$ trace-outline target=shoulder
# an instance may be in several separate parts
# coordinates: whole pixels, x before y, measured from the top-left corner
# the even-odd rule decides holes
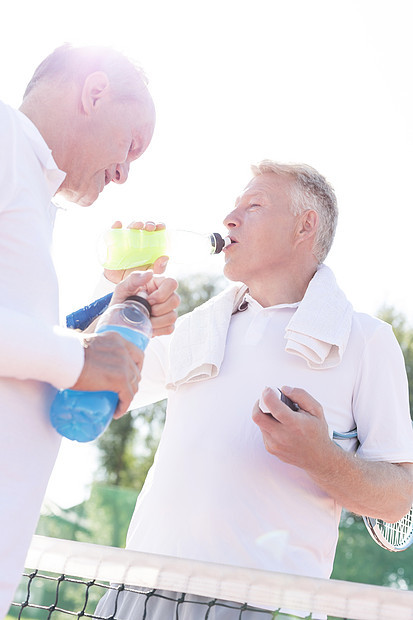
[[[0,134],[2,138],[0,148],[0,158],[3,160],[5,153],[10,153],[12,146],[15,141],[15,137],[18,130],[16,114],[16,111],[9,106],[0,101]]]
[[[353,316],[352,327],[349,342],[350,348],[359,360],[361,362],[368,360],[375,363],[379,363],[385,358],[398,364],[403,358],[403,353],[390,324],[376,317],[364,313],[354,312]]]
[[[0,101],[0,129],[2,138],[1,143],[1,151],[13,152],[14,147],[29,143],[31,134],[37,134],[38,131],[28,117],[19,110],[12,107]]]
[[[395,338],[393,332],[392,326],[377,317],[364,313],[353,311],[351,333],[365,340],[366,342],[375,337],[390,337]]]
[[[2,130],[2,138],[8,134],[18,129],[19,121],[18,123],[19,112],[8,105],[1,101],[0,102],[0,126]]]

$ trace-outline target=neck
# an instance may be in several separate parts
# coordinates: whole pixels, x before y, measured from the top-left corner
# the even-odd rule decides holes
[[[65,118],[65,110],[62,114],[63,107],[67,105],[67,98],[61,97],[57,100],[54,92],[49,89],[42,89],[38,86],[34,91],[27,96],[20,107],[20,111],[28,117],[36,127],[52,152],[57,165],[60,169],[64,170],[64,163],[61,159],[61,153],[63,153],[68,136],[67,126],[71,126],[71,122],[65,124],[62,120]]]
[[[272,274],[271,276],[251,283],[247,283],[251,295],[261,306],[266,307],[282,304],[291,304],[302,300],[310,282],[317,270],[318,263],[315,260],[306,266],[301,266],[300,269],[288,269],[287,273]]]

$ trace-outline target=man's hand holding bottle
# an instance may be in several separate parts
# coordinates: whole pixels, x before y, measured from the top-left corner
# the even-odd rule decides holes
[[[144,357],[143,351],[114,331],[107,331],[103,333],[85,333],[85,357],[83,369],[76,383],[69,390],[90,392],[109,391],[117,393],[119,400],[113,417],[118,418],[128,411],[131,402],[138,389]],[[177,316],[176,309],[181,301],[176,291],[178,284],[175,279],[159,276],[166,269],[167,257],[160,257],[151,265],[145,265],[141,270],[104,270],[105,277],[116,284],[110,306],[123,302],[126,298],[144,292],[151,307],[151,319],[153,336],[169,334],[173,332]],[[128,227],[147,230],[154,230],[165,226],[152,223],[132,222]],[[120,222],[116,222],[113,227],[121,227]]]
[[[106,332],[101,334],[97,333],[88,334],[85,338],[85,360],[83,369],[77,382],[71,389],[90,391],[110,390],[118,393],[119,401],[115,414],[116,419],[126,413],[134,395],[137,391],[144,357],[144,353],[137,347],[114,332]],[[180,301],[177,291],[177,281],[171,278],[155,277],[151,271],[140,272],[134,271],[116,286],[112,299],[111,306],[123,301],[129,296],[139,294],[140,291],[147,291],[147,300],[151,306],[151,319],[154,336],[169,334],[173,332],[177,316],[176,309],[179,305]]]

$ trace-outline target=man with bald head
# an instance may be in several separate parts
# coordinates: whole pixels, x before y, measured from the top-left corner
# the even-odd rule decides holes
[[[122,55],[110,49],[97,47],[74,48],[64,44],[41,63],[27,87],[20,110],[15,110],[0,102],[0,340],[3,346],[0,361],[0,399],[3,421],[0,442],[0,494],[2,505],[0,513],[0,616],[5,616],[22,570],[26,552],[35,528],[46,486],[57,455],[60,439],[49,422],[48,413],[57,389],[99,390],[109,389],[119,394],[118,416],[126,412],[139,382],[143,356],[140,350],[113,333],[89,336],[86,349],[81,335],[58,326],[58,287],[50,249],[56,208],[51,201],[56,194],[83,206],[90,206],[109,182],[123,183],[127,180],[130,164],[142,155],[150,143],[155,123],[155,110],[144,73]],[[157,303],[166,302],[171,294],[171,283],[166,280],[156,288],[156,296],[152,300],[155,316]],[[133,284],[137,289],[151,281],[152,273],[134,274]],[[163,326],[156,325],[159,334]]]

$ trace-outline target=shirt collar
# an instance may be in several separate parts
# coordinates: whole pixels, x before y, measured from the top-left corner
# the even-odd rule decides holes
[[[51,151],[37,128],[31,120],[24,114],[18,110],[18,114],[20,119],[23,130],[31,144],[35,153],[43,168],[45,176],[52,198],[66,177],[66,173],[60,170],[55,162]]]
[[[246,292],[244,296],[243,301],[250,305],[257,310],[267,310],[276,309],[291,308],[295,309],[298,308],[301,302],[300,301],[291,303],[278,304],[268,307],[264,307],[257,301],[247,292]]]

